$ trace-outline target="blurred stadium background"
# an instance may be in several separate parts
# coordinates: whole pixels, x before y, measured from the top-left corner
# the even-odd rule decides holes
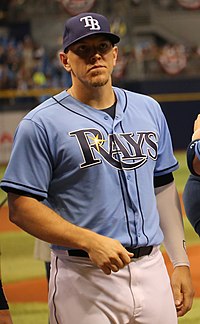
[[[177,185],[181,194],[188,175],[188,171],[185,161],[185,150],[190,140],[194,121],[200,109],[200,0],[84,0],[0,0],[0,167],[0,179],[9,158],[15,128],[23,116],[40,102],[61,90],[70,86],[70,78],[61,67],[58,58],[58,53],[62,46],[62,37],[64,21],[71,16],[84,11],[92,11],[104,14],[110,19],[113,32],[120,34],[119,54],[118,65],[113,73],[114,85],[150,95],[159,101],[167,119],[172,136],[174,148],[180,163],[181,168],[176,174]],[[45,274],[43,264],[33,259],[33,238],[22,232],[0,232],[2,252],[2,273],[5,284],[31,278],[43,278]],[[47,307],[46,303],[11,303],[11,308],[14,318],[14,324],[33,323],[43,324],[48,322]],[[195,299],[194,309],[180,323],[200,323],[200,315],[198,311],[200,304],[199,299]],[[187,220],[185,220],[187,237],[190,245],[199,245],[199,240]],[[6,196],[0,191],[0,202]]]

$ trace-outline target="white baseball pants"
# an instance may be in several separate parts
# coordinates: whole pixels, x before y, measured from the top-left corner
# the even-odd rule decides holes
[[[104,274],[103,271],[94,266],[88,258],[78,257],[70,257],[64,252],[52,252],[52,265],[49,292],[50,324],[178,324],[177,316],[172,293],[169,279],[162,255],[158,247],[155,247],[149,256],[145,256],[137,259],[133,259],[129,265],[115,273],[108,275]]]

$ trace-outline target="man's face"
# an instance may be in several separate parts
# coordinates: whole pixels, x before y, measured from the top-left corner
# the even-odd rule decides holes
[[[113,45],[107,37],[103,36],[98,36],[94,35],[96,36],[87,37],[71,45],[68,49],[67,53],[62,55],[61,60],[63,63],[68,72],[71,72],[73,83],[80,82],[93,87],[99,87],[104,85],[111,79],[111,75],[114,67],[116,63],[117,55],[117,47]],[[64,64],[65,59],[68,64]]]

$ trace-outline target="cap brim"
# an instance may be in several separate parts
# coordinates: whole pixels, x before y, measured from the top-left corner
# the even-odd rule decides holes
[[[115,44],[119,42],[120,41],[120,37],[110,32],[105,32],[99,31],[101,32],[93,32],[89,33],[86,35],[84,35],[78,38],[72,42],[64,44],[64,50],[65,52],[68,47],[75,43],[76,43],[82,39],[95,35],[104,35],[113,43],[111,44]]]

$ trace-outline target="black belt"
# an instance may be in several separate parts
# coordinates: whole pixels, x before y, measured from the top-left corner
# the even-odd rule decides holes
[[[140,247],[136,248],[132,247],[125,247],[127,251],[128,251],[134,254],[133,258],[138,258],[143,256],[148,255],[152,252],[153,248],[153,246],[146,246],[144,247]],[[86,251],[77,249],[73,249],[75,250],[68,250],[69,257],[70,256],[85,257],[89,257],[88,253]]]

